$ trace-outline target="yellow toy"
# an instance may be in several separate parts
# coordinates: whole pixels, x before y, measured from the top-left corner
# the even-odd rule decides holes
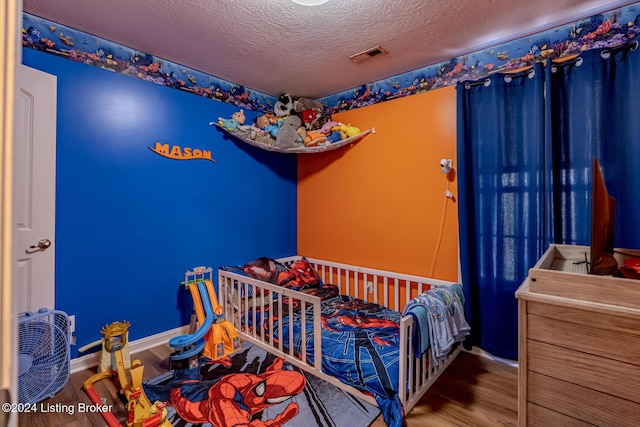
[[[339,131],[343,134],[343,139],[351,137],[361,133],[361,132],[360,128],[352,126],[351,127],[351,124],[346,125],[342,124],[341,123]]]
[[[143,367],[139,360],[130,361],[128,344],[128,334],[129,322],[115,322],[104,327],[99,331],[103,334],[101,359],[98,373],[94,375],[84,382],[83,387],[94,404],[101,405],[102,401],[93,387],[94,383],[106,378],[117,375],[120,389],[127,400],[126,406],[128,414],[126,427],[171,427],[171,423],[167,419],[166,404],[158,401],[151,404],[144,392],[142,387]],[[120,423],[110,411],[100,411],[109,427],[121,427]],[[91,343],[78,351],[83,352],[88,348],[93,347],[95,343]]]

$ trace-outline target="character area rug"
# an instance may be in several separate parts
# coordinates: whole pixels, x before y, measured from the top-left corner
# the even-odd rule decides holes
[[[221,427],[241,426],[332,427],[367,427],[381,414],[377,407],[351,395],[333,385],[310,374],[246,341],[241,349],[228,358],[202,365],[195,369],[168,372],[145,383],[143,388],[150,401],[160,400],[168,403],[168,418],[174,427],[208,426]]]

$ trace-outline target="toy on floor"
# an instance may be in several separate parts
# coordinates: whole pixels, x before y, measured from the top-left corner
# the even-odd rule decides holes
[[[198,364],[200,355],[212,360],[216,360],[228,355],[240,349],[240,341],[235,328],[232,323],[225,319],[223,307],[219,303],[213,285],[212,276],[213,272],[212,268],[197,267],[192,271],[186,272],[184,284],[190,292],[193,299],[197,320],[199,327],[192,333],[172,338],[168,344],[176,350],[171,356],[172,367],[192,368]],[[186,361],[188,366],[184,366]]]
[[[97,374],[92,376],[84,382],[83,388],[94,404],[103,405],[102,400],[93,387],[94,383],[106,378],[117,376],[119,386],[127,401],[126,407],[128,413],[126,427],[171,427],[171,423],[167,419],[166,404],[158,401],[151,403],[142,389],[143,366],[138,359],[131,362],[128,344],[128,334],[129,322],[115,322],[104,327],[99,331],[103,334],[101,358]],[[109,427],[121,427],[120,423],[110,411],[100,411]],[[82,352],[96,344],[92,343],[78,350]]]

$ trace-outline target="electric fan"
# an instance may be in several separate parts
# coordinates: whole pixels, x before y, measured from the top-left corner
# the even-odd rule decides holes
[[[18,385],[18,403],[33,404],[53,396],[66,384],[70,373],[70,322],[67,314],[61,311],[42,308],[37,313],[27,312],[19,314],[18,324],[19,328],[18,343],[19,348],[18,365],[19,370]]]

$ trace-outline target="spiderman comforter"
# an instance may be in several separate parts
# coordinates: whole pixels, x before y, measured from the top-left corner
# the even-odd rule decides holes
[[[370,394],[375,398],[387,425],[391,427],[401,426],[403,416],[402,407],[398,398],[399,346],[399,325],[401,314],[377,304],[339,294],[337,286],[322,283],[315,271],[304,258],[288,267],[270,258],[260,258],[243,266],[223,268],[231,271],[281,286],[313,294],[321,298],[322,336],[322,368],[324,372],[357,389]],[[267,334],[269,316],[273,316],[274,340],[281,340],[284,347],[290,349],[289,328],[293,329],[293,349],[298,354],[302,354],[302,345],[306,345],[306,354],[310,362],[314,363],[313,318],[310,306],[304,314],[299,307],[294,307],[293,315],[289,316],[289,309],[284,302],[282,309],[283,316],[279,315],[276,303],[255,313],[255,325]],[[246,327],[253,328],[254,312],[245,313]],[[306,337],[302,337],[302,322],[305,322]],[[277,335],[280,324],[282,328],[282,337]]]

